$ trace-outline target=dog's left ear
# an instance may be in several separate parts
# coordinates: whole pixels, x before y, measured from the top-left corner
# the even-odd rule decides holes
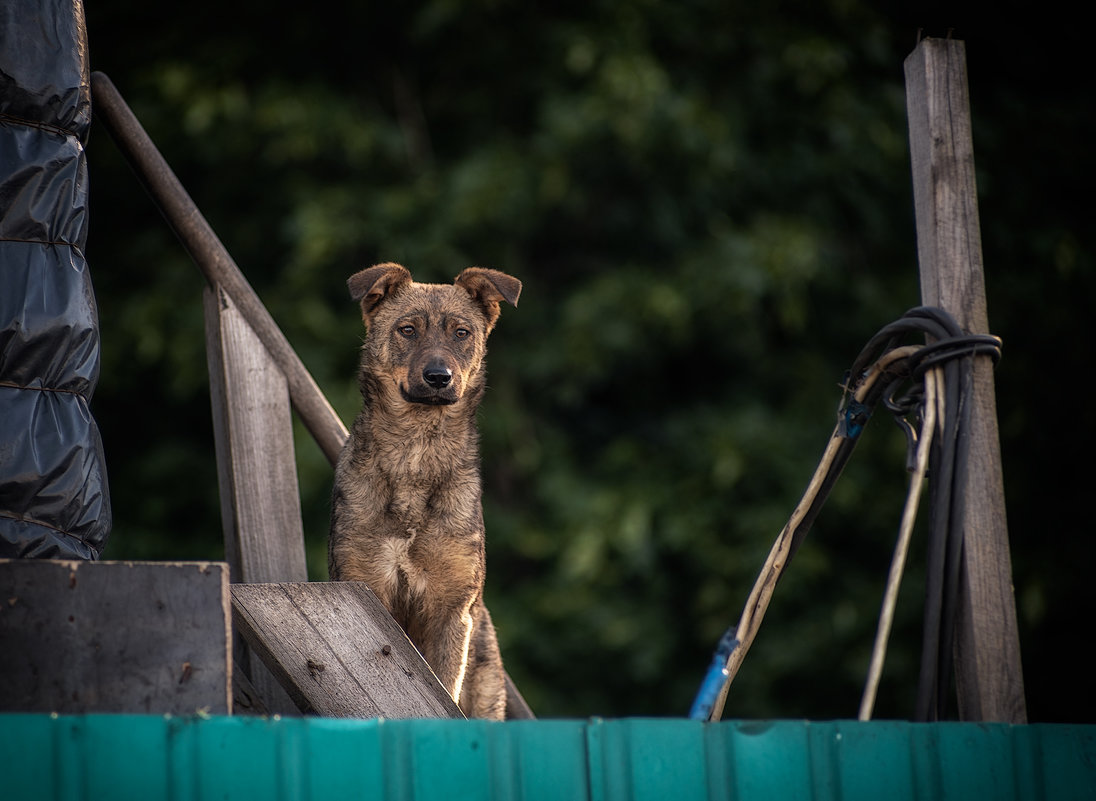
[[[488,333],[492,329],[500,314],[500,302],[505,301],[516,307],[522,286],[521,281],[507,274],[487,268],[473,267],[463,270],[453,282],[468,291],[473,298],[482,306],[487,322]]]
[[[390,262],[376,265],[354,274],[347,282],[352,299],[360,303],[362,310],[363,321],[369,326],[378,304],[398,287],[411,281],[411,273],[401,265]]]

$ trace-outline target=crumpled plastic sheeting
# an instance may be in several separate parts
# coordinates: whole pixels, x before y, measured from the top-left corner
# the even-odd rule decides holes
[[[87,170],[84,150],[91,118],[90,85],[82,0],[6,0],[0,4],[0,557],[97,559],[112,527],[109,493],[101,439],[89,406],[99,373],[99,338],[96,305],[84,251],[87,229]]]

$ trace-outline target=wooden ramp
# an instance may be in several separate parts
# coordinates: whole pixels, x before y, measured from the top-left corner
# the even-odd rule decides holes
[[[236,584],[231,589],[234,624],[254,654],[259,657],[303,713],[335,717],[382,717],[403,718],[440,717],[463,718],[462,713],[405,634],[365,584],[356,582]]]

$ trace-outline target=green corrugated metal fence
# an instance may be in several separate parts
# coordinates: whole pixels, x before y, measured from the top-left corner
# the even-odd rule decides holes
[[[54,716],[0,714],[0,800],[5,801],[64,799],[123,799],[197,801],[209,799],[353,799],[563,799],[581,801],[720,799],[886,799],[961,799],[965,800],[1096,799],[1096,726],[877,722],[726,722],[715,724],[669,719],[486,722],[480,721],[214,718],[123,715]]]

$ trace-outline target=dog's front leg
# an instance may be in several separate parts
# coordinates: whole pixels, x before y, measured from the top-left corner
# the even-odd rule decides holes
[[[444,616],[439,616],[432,621],[434,625],[428,625],[421,640],[424,657],[455,702],[461,706],[461,694],[470,669],[469,657],[474,625],[474,620],[471,610],[473,600]]]

